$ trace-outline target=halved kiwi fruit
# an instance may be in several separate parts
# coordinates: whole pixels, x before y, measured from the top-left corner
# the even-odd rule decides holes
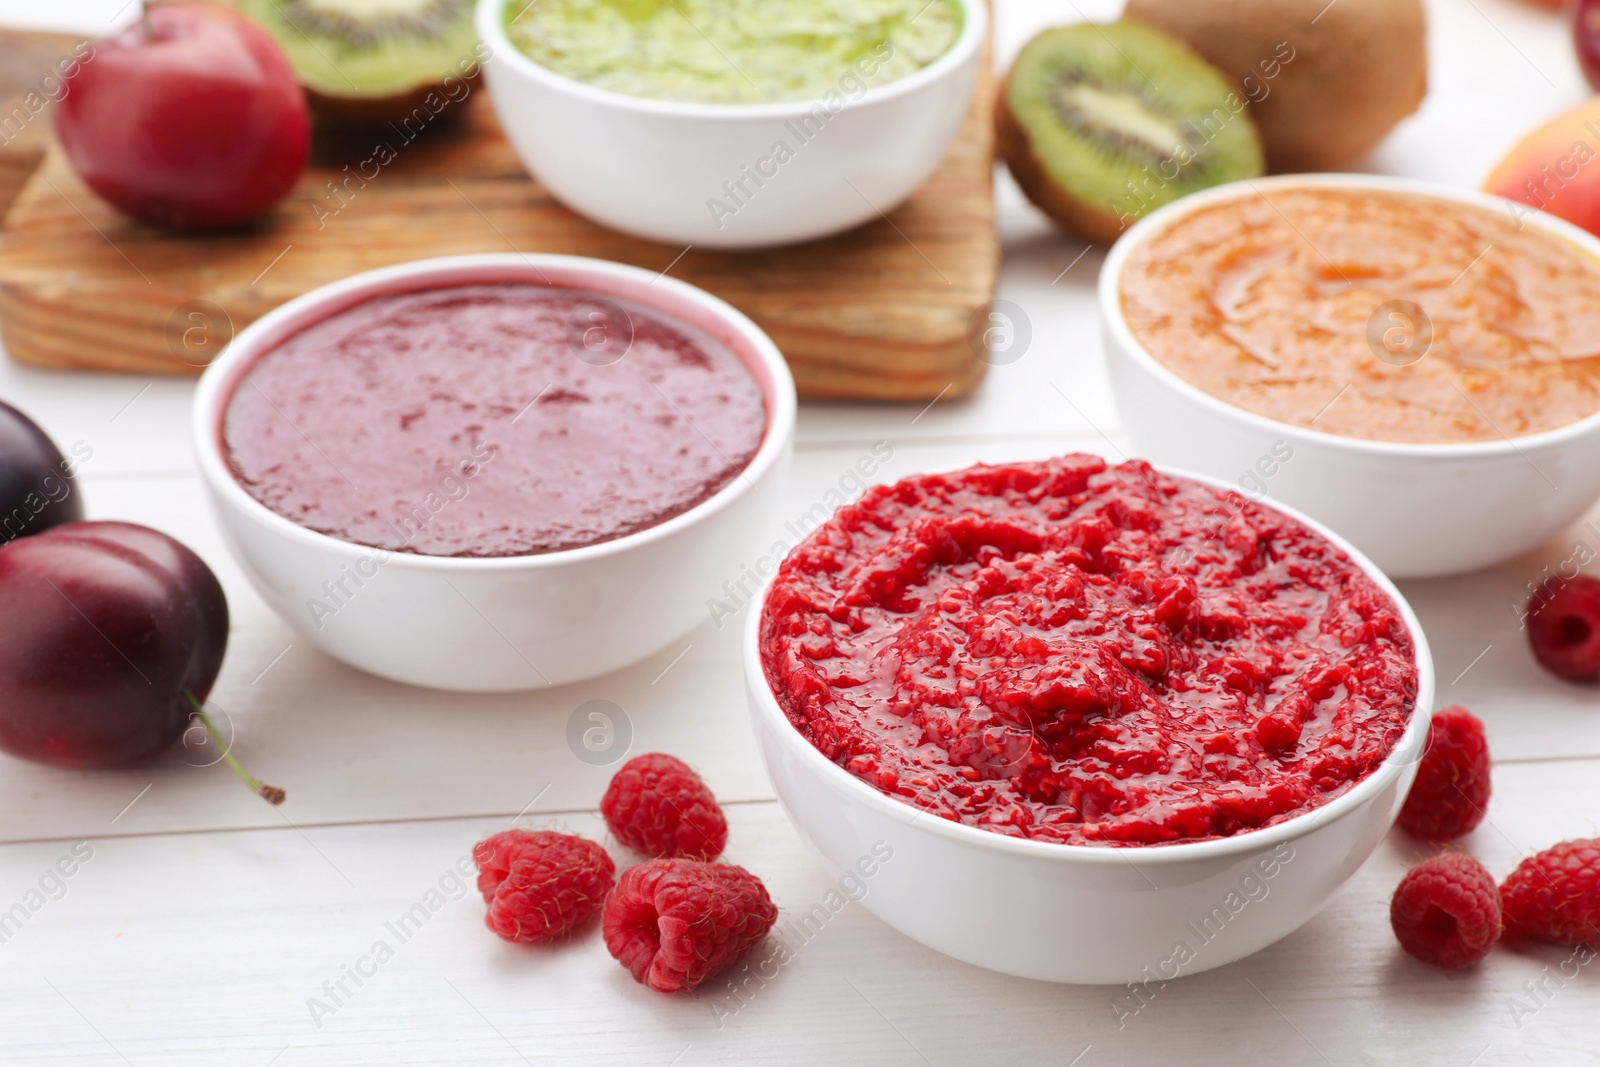
[[[455,86],[477,76],[479,61],[472,0],[235,0],[236,8],[268,29],[283,47],[318,118],[336,125],[375,125],[411,116],[434,93],[441,107],[465,97]]]
[[[1264,163],[1260,139],[1243,98],[1221,73],[1177,40],[1142,24],[1125,21],[1111,24],[1082,24],[1047,30],[1023,47],[997,100],[998,149],[1028,198],[1063,226],[1094,242],[1110,243],[1138,217],[1198,189],[1262,174]]]

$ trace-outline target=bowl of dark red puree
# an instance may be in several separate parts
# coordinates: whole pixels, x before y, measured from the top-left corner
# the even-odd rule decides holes
[[[242,331],[200,381],[195,411],[195,442],[209,496],[230,547],[261,595],[286,621],[330,654],[364,670],[410,684],[457,690],[509,690],[557,685],[610,672],[660,650],[697,624],[725,563],[760,535],[776,501],[791,451],[795,401],[792,379],[771,339],[737,310],[697,288],[627,266],[576,257],[531,254],[458,256],[414,262],[346,278],[289,302]]]
[[[1226,483],[1145,464],[1073,455],[915,476],[870,490],[802,540],[778,567],[747,633],[747,674],[758,741],[779,798],[797,829],[835,874],[869,881],[863,904],[901,932],[955,958],[1022,977],[1069,982],[1155,984],[1229,963],[1275,942],[1312,918],[1378,845],[1402,803],[1425,739],[1435,680],[1425,636],[1403,597],[1378,568],[1340,537],[1300,513],[1251,499]]]

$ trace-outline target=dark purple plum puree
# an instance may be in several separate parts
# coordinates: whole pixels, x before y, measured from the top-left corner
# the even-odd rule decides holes
[[[602,543],[658,525],[709,499],[739,475],[761,446],[767,419],[763,394],[751,371],[729,347],[689,324],[629,301],[532,284],[505,283],[434,289],[374,297],[301,330],[267,352],[244,373],[229,399],[223,425],[224,448],[238,482],[261,504],[303,526],[352,543],[431,556],[496,557],[538,554]]]

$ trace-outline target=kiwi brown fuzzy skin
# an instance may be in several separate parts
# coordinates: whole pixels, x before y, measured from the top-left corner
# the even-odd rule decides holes
[[[1124,15],[1175,35],[1244,88],[1266,152],[1268,167],[1273,172],[1341,170],[1360,162],[1400,121],[1417,110],[1427,90],[1426,14],[1421,0],[1342,0],[1330,6],[1325,0],[1128,0]],[[1273,61],[1282,42],[1294,50],[1293,60],[1281,64],[1275,78],[1264,79],[1261,63]]]
[[[1097,208],[1064,192],[1050,177],[1044,165],[1035,152],[1031,139],[1025,128],[1016,118],[1011,108],[1009,75],[1002,83],[995,102],[996,149],[1027,198],[1037,207],[1062,227],[1096,244],[1112,244],[1124,229],[1115,214]]]

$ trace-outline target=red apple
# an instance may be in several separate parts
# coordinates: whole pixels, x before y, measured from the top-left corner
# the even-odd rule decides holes
[[[71,164],[97,194],[135,218],[182,230],[215,230],[242,225],[266,211],[288,192],[304,169],[309,149],[309,118],[304,94],[282,49],[266,31],[226,8],[200,3],[150,5],[143,18],[119,35],[96,44],[92,55],[71,74],[57,112],[57,132]]]
[[[1510,199],[1548,213],[1600,235],[1600,97],[1561,114],[1531,132],[1505,155],[1486,180],[1484,190]],[[1512,213],[1520,218],[1521,208],[1512,207]]]

